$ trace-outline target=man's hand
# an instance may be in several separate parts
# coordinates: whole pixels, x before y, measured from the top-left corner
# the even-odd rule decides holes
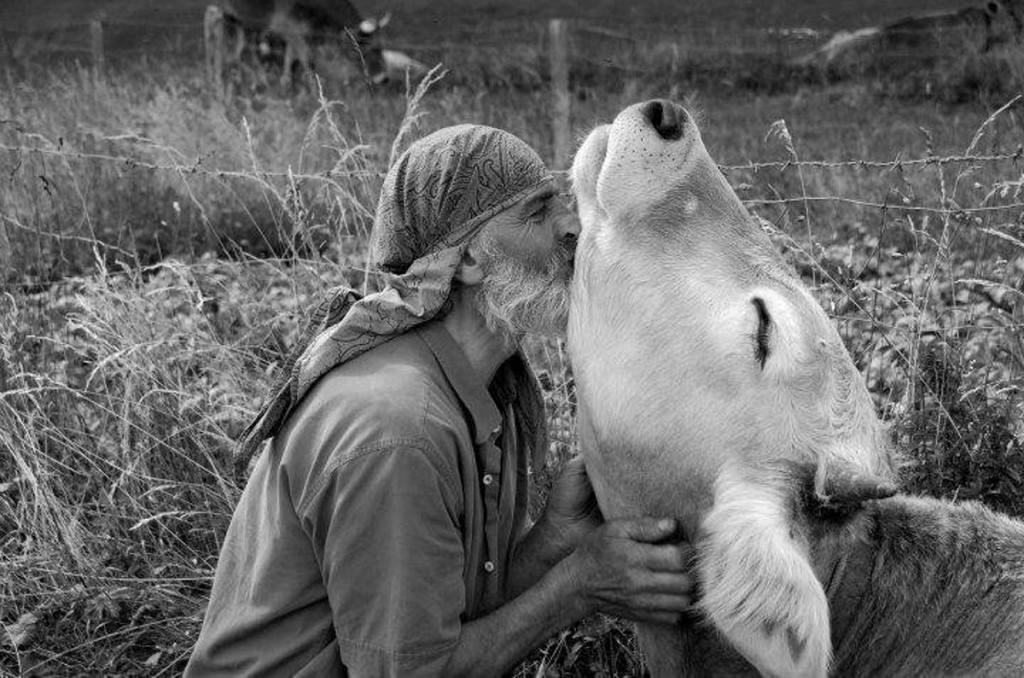
[[[603,523],[603,518],[581,456],[575,456],[567,462],[562,472],[552,486],[542,520],[546,522],[551,530],[550,537],[567,551],[574,549],[595,529]]]
[[[693,549],[687,544],[657,544],[675,534],[676,522],[672,519],[641,518],[610,521],[594,531],[575,551],[559,564],[579,595],[584,607],[584,613],[599,611],[637,621],[671,624],[679,623],[684,613],[691,610],[695,599],[695,580],[689,573]]]

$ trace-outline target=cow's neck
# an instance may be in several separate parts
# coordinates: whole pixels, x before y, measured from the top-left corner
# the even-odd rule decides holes
[[[830,604],[834,661],[831,676],[912,675],[1018,675],[1024,660],[1024,523],[997,516],[975,504],[954,504],[921,498],[898,497],[869,503],[865,510],[837,532],[812,538],[812,560]],[[640,639],[648,658],[652,676],[755,677],[759,674],[706,624],[696,623],[677,628],[641,625]]]
[[[831,632],[834,649],[838,647],[863,609],[865,598],[870,592],[871,575],[875,566],[877,551],[866,532],[870,527],[866,524],[861,524],[844,540],[831,542],[816,554],[814,565],[826,594],[830,610]]]
[[[955,505],[926,499],[899,497],[870,503],[856,526],[841,540],[835,540],[814,552],[815,568],[826,590],[830,606],[835,675],[907,675],[966,674],[1000,653],[1007,638],[1024,638],[1024,599],[1019,590],[1024,567],[1024,526],[992,514],[973,504]],[[1024,642],[1018,641],[1016,661],[1024,666]]]

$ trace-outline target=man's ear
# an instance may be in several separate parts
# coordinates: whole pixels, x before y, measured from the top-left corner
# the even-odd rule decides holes
[[[480,284],[484,277],[484,273],[480,256],[471,245],[464,253],[455,274],[454,279],[458,282],[465,286],[474,286]]]

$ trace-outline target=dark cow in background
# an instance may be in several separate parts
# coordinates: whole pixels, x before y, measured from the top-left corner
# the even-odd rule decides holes
[[[931,13],[905,18],[886,25],[839,32],[821,47],[797,60],[799,65],[816,67],[836,75],[843,75],[876,70],[883,76],[886,70],[900,70],[932,66],[941,59],[989,51],[1001,44],[1020,43],[1024,37],[1024,0],[989,0],[982,4],[967,7],[957,11]]]
[[[265,65],[281,65],[281,86],[291,89],[295,71],[311,72],[314,66],[313,50],[336,48],[346,55],[349,64],[355,65],[361,77],[374,84],[382,84],[388,77],[379,33],[388,22],[388,14],[380,19],[364,18],[355,6],[346,0],[223,0],[220,4],[224,17],[229,56],[236,64],[249,57]]]

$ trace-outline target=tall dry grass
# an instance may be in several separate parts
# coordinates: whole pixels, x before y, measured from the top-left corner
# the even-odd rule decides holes
[[[240,489],[229,475],[230,446],[253,413],[318,294],[334,284],[374,285],[365,247],[381,175],[393,154],[420,133],[451,123],[474,121],[505,127],[549,155],[547,98],[541,87],[505,82],[495,93],[455,80],[418,91],[350,94],[341,99],[307,92],[290,101],[267,96],[225,101],[210,97],[196,72],[95,75],[83,68],[11,80],[0,106],[3,184],[0,188],[0,232],[12,245],[0,306],[0,672],[24,675],[162,675],[180,673],[198,631],[219,545]],[[807,160],[1011,154],[1024,134],[1019,102],[999,112],[978,104],[955,108],[877,99],[859,86],[791,90],[780,96],[692,92],[681,75],[674,93],[701,103],[705,141],[741,195],[834,317],[906,455],[909,487],[945,496],[976,497],[1007,511],[1023,513],[1021,398],[1024,375],[1024,176],[1013,158],[900,166],[814,165]],[[520,668],[518,675],[638,675],[644,669],[627,625],[599,616],[561,633]],[[536,342],[529,349],[543,375],[555,436],[547,467],[538,471],[539,493],[574,446],[572,377],[558,342]],[[581,132],[635,100],[671,92],[660,76],[606,85],[598,76],[578,89],[574,125]],[[752,158],[781,164],[741,167]]]
[[[266,395],[272,369],[294,342],[304,315],[324,289],[337,284],[366,284],[367,234],[382,164],[371,164],[378,149],[355,143],[338,126],[336,104],[321,98],[302,135],[293,139],[299,155],[296,171],[265,171],[258,140],[246,122],[228,125],[217,102],[209,102],[214,128],[176,128],[172,112],[163,137],[151,137],[137,157],[139,164],[171,163],[164,179],[177,187],[173,210],[190,200],[204,227],[213,229],[218,197],[209,186],[187,176],[195,164],[166,140],[182,132],[223,140],[222,124],[236,140],[239,165],[232,178],[247,187],[249,201],[266,210],[263,220],[247,211],[250,226],[271,229],[284,242],[282,257],[257,259],[245,252],[245,243],[232,242],[234,259],[218,259],[213,250],[145,263],[138,250],[103,247],[105,234],[94,228],[74,241],[92,244],[92,260],[63,261],[73,272],[91,266],[91,273],[41,284],[10,282],[0,298],[0,491],[0,595],[4,633],[0,640],[0,671],[38,675],[174,673],[180,671],[196,635],[219,544],[241,489],[229,473],[232,444]],[[95,161],[76,150],[73,156],[56,155],[45,185],[73,189],[70,204],[33,202],[27,187],[15,185],[3,213],[6,224],[40,223],[54,219],[50,210],[81,210],[90,224],[99,222],[110,201],[76,188],[88,181],[116,183],[116,178],[92,175],[75,163]],[[101,116],[136,93],[88,78],[66,84],[77,107],[84,91],[97,97],[78,113]],[[406,114],[393,139],[398,146],[417,119],[422,90],[403,101]],[[307,184],[297,177],[309,161],[326,167]],[[189,100],[176,113],[187,118],[203,102]],[[52,126],[53,102],[34,124]],[[149,204],[148,195],[125,195],[133,204]],[[130,255],[110,260],[110,249]],[[161,219],[151,230],[171,227]]]

